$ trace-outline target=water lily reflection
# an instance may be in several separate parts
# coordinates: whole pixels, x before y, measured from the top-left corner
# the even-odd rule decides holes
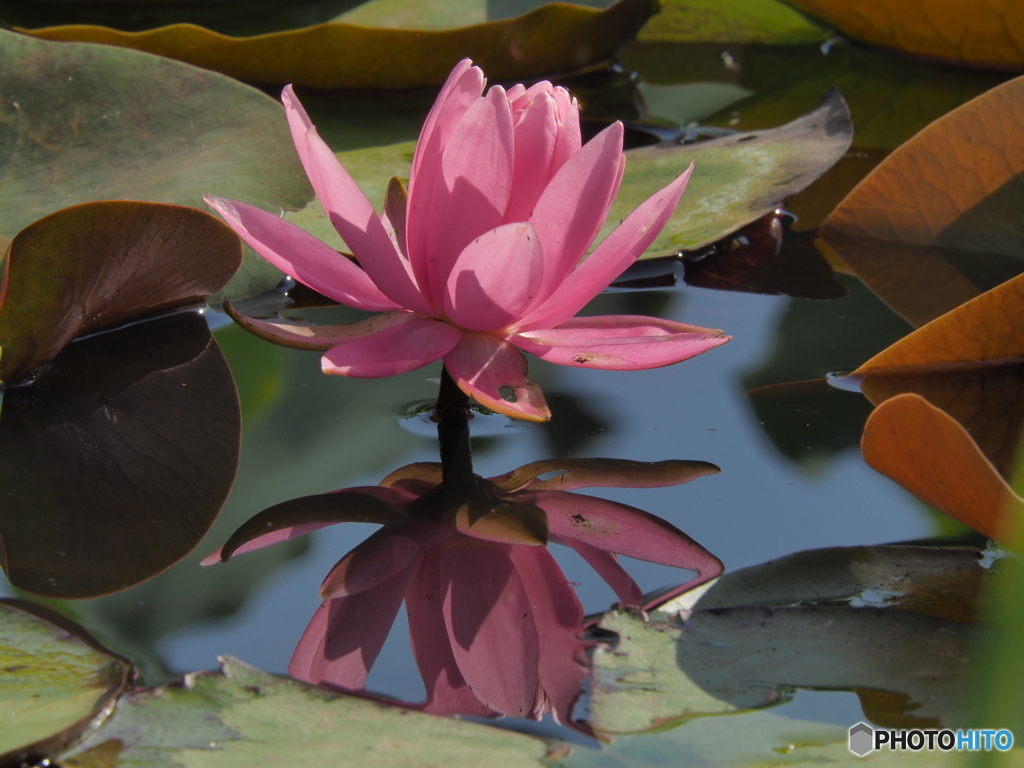
[[[663,519],[624,504],[568,492],[586,486],[650,487],[675,485],[719,470],[714,465],[696,461],[640,462],[597,459],[536,462],[499,477],[456,483],[442,481],[440,464],[411,464],[394,472],[377,485],[287,501],[264,511],[240,528],[220,551],[203,561],[210,564],[339,522],[372,522],[384,526],[337,562],[320,587],[324,600],[301,638],[288,669],[292,676],[308,682],[361,692],[403,600],[408,613],[413,650],[428,694],[421,708],[436,714],[513,715],[538,718],[547,711],[567,723],[587,670],[586,641],[582,636],[583,610],[577,596],[545,545],[550,540],[576,550],[627,604],[642,605],[643,593],[617,561],[618,554],[696,571],[697,576],[680,590],[710,579],[722,571],[721,561]]]

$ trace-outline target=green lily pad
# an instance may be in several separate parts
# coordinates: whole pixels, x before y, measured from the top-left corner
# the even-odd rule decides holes
[[[123,696],[112,718],[69,754],[60,758],[61,765],[106,768],[131,765],[138,768],[219,766],[290,765],[335,765],[342,759],[346,764],[383,766],[494,765],[538,768],[548,748],[544,741],[520,734],[392,707],[358,697],[334,693],[264,673],[237,660],[223,656],[221,673],[198,672],[187,675],[181,683]]]
[[[850,146],[854,129],[846,105],[839,93],[832,90],[817,109],[779,128],[733,135],[694,144],[681,145],[669,143],[629,150],[623,183],[610,212],[606,232],[656,190],[666,185],[693,161],[696,168],[675,214],[645,253],[646,257],[664,256],[683,250],[695,250],[716,241],[773,210],[788,196],[797,193],[834,165]]]
[[[653,730],[704,716],[728,714],[787,702],[795,688],[887,692],[901,703],[884,714],[902,724],[962,726],[967,722],[966,692],[971,673],[969,649],[981,634],[971,622],[983,575],[977,550],[933,550],[917,547],[862,547],[807,552],[726,574],[697,595],[684,596],[662,608],[669,610],[688,600],[693,606],[675,617],[647,623],[638,615],[616,611],[605,615],[599,626],[616,634],[619,642],[595,649],[591,704],[592,725],[601,733],[623,733]]]
[[[0,712],[0,765],[17,765],[36,756],[55,752],[74,740],[109,707],[126,686],[130,666],[127,661],[100,648],[82,631],[70,631],[66,621],[54,624],[26,610],[27,605],[0,603]]]
[[[228,227],[209,214],[190,208],[150,203],[108,201],[73,206],[39,220],[19,233],[11,244],[4,267],[0,309],[0,344],[3,348],[0,377],[6,383],[15,382],[54,357],[76,336],[184,306],[196,305],[225,285],[236,271],[242,258],[240,241]]]
[[[53,43],[0,30],[0,85],[5,96],[0,106],[0,157],[5,162],[4,183],[0,189],[0,233],[10,237],[33,221],[64,207],[95,200],[143,200],[206,208],[201,197],[208,192],[240,200],[277,212],[302,208],[313,195],[294,150],[281,105],[263,93],[218,74],[141,53],[102,45]],[[271,289],[281,274],[253,256],[251,269],[262,270],[260,284],[247,286],[249,296]]]
[[[442,85],[455,62],[464,57],[472,58],[493,80],[522,80],[554,73],[575,71],[606,60],[631,39],[657,9],[657,0],[620,0],[605,11],[553,2],[517,18],[439,30],[372,28],[337,21],[285,32],[243,38],[229,37],[187,23],[139,33],[124,33],[103,27],[71,26],[34,30],[29,34],[51,40],[95,42],[141,50],[215,70],[247,82],[306,85],[318,88],[383,88],[402,89]]]

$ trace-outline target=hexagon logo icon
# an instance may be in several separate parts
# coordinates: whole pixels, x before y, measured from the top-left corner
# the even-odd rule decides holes
[[[863,757],[873,751],[874,747],[874,730],[868,725],[860,721],[849,729],[849,735],[848,744],[849,750],[859,757]]]

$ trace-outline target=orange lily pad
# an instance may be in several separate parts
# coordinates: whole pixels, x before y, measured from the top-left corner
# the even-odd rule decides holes
[[[522,80],[550,73],[575,71],[607,59],[634,36],[659,6],[657,0],[621,0],[603,11],[560,3],[547,5],[515,18],[444,30],[417,30],[365,27],[337,22],[245,38],[227,36],[190,24],[177,24],[137,33],[87,25],[61,26],[20,32],[49,40],[91,42],[137,49],[218,71],[245,82],[304,85],[319,88],[408,88],[438,86],[444,82],[454,62],[469,56],[495,80]]]
[[[855,39],[914,55],[995,68],[1024,68],[1024,4],[1002,0],[953,0],[941,3],[923,3],[918,0],[861,0],[844,4],[833,0],[789,0],[790,4],[838,28]]]
[[[981,293],[986,288],[1020,272],[1020,258],[1024,244],[1024,221],[1020,216],[1020,201],[1024,195],[1024,76],[1003,84],[968,102],[925,128],[878,165],[838,206],[820,227],[824,250],[831,250],[892,308],[914,325],[921,325]]]
[[[1006,483],[959,422],[916,394],[902,394],[885,401],[872,414],[866,423],[861,448],[865,461],[876,470],[893,480],[927,503],[985,535],[1003,543],[1012,543],[1016,525],[1024,511],[1024,500]]]

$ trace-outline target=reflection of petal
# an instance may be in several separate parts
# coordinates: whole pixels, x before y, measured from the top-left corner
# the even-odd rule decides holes
[[[251,518],[238,528],[219,550],[202,561],[201,565],[210,565],[234,556],[257,550],[336,523],[357,522],[385,525],[402,520],[405,515],[396,505],[408,500],[400,491],[375,486],[351,488],[336,492],[291,499],[268,508]]]
[[[416,568],[420,562],[416,561],[393,578],[353,596],[324,601],[317,610],[298,643],[290,662],[288,672],[294,678],[317,685],[324,684],[336,687],[358,690],[364,687],[369,670],[380,653]]]
[[[356,324],[365,334],[339,344],[328,351],[321,360],[324,372],[360,378],[373,378],[393,375],[416,369],[435,361],[447,353],[459,342],[462,332],[453,326],[424,316],[410,313],[395,313],[391,316],[379,315]],[[389,318],[375,326],[371,323],[382,318]]]
[[[583,652],[587,645],[581,638],[583,611],[574,591],[554,559],[546,549],[529,549],[522,547],[510,547],[509,554],[527,592],[536,628],[540,655],[538,667],[540,688],[530,715],[537,718],[546,711],[551,711],[557,721],[568,723],[571,718],[572,708],[582,689],[582,684],[588,673]]]
[[[608,585],[613,590],[620,601],[628,605],[641,605],[643,601],[643,594],[639,587],[618,562],[616,554],[591,545],[577,539],[556,537],[553,536],[551,540],[569,547],[578,553]]]
[[[348,596],[362,592],[392,578],[422,557],[425,551],[455,531],[427,520],[413,519],[401,524],[389,526],[378,530],[346,555],[334,566],[322,582],[320,593],[321,598],[334,598]]]
[[[544,491],[535,493],[526,492],[520,495],[525,500],[529,500],[548,511],[550,532],[564,540],[574,539],[608,551],[648,561],[695,571],[707,579],[719,574],[725,569],[721,561],[684,533],[664,520],[641,510],[607,500],[558,491]]]
[[[693,460],[670,460],[650,462],[605,458],[585,458],[581,459],[551,459],[532,462],[503,475],[490,478],[491,482],[507,493],[528,489],[532,491],[551,490],[569,491],[586,487],[650,488],[679,485],[700,477],[720,472],[720,468],[708,462]],[[550,473],[554,475],[541,481],[540,476]]]
[[[456,538],[445,546],[433,549],[428,556],[441,558],[439,573],[444,598],[443,613],[453,654],[462,675],[473,692],[483,704],[493,710],[525,717],[531,713],[539,683],[538,670],[540,655],[531,602],[509,555],[510,545],[493,544],[479,540]]]
[[[637,316],[601,316],[574,318],[553,329],[531,331],[512,337],[511,342],[521,349],[549,362],[563,365],[610,370],[639,370],[665,366],[690,358],[727,342],[730,338],[720,331],[662,319]]]
[[[462,390],[481,404],[495,411],[512,417],[543,422],[551,417],[539,386],[526,377],[526,359],[520,351],[507,342],[486,334],[466,333],[456,347],[445,356],[445,367]],[[516,399],[511,403],[502,397],[501,389],[509,389]]]
[[[424,711],[439,715],[458,714],[486,717],[499,714],[483,705],[466,683],[455,659],[441,607],[444,595],[440,579],[441,558],[428,555],[412,579],[406,597],[410,633],[413,650],[427,693]]]

